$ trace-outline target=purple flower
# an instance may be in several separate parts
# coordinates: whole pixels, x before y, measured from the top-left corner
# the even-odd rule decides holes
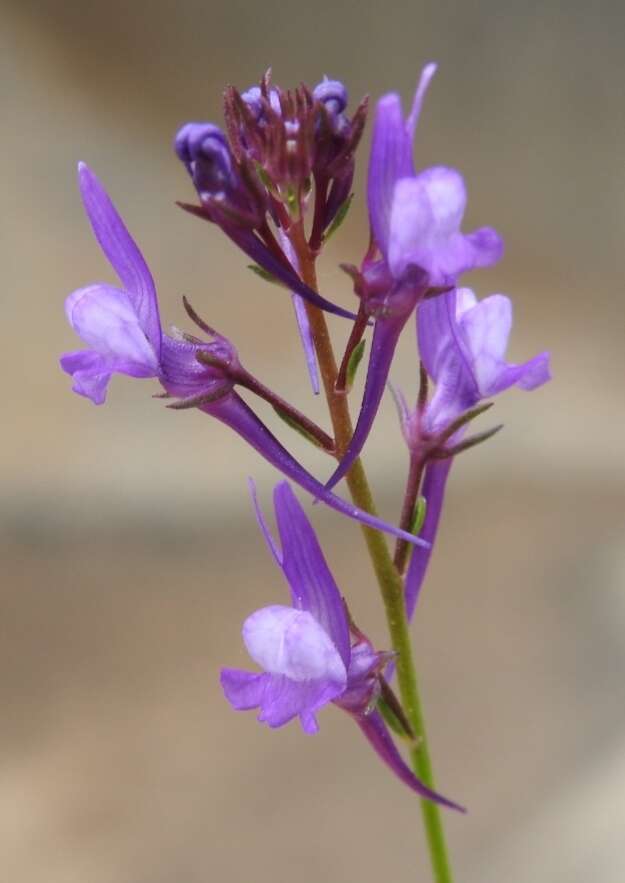
[[[485,227],[465,235],[460,230],[466,204],[466,189],[460,172],[447,167],[433,167],[416,174],[413,161],[413,140],[423,100],[437,66],[430,64],[423,69],[409,116],[404,118],[399,94],[391,93],[380,99],[376,108],[368,177],[368,201],[373,244],[356,278],[356,291],[361,299],[361,311],[376,319],[363,400],[357,426],[344,458],[326,485],[331,488],[343,477],[362,450],[374,421],[384,391],[396,345],[403,328],[416,305],[429,290],[454,286],[459,275],[475,268],[489,266],[501,257],[503,246],[500,236],[491,228]]]
[[[420,355],[429,376],[436,384],[434,395],[422,413],[408,410],[403,398],[399,399],[403,432],[409,447],[416,454],[457,418],[483,401],[513,386],[532,391],[550,379],[549,352],[544,352],[521,364],[507,363],[505,356],[512,324],[512,307],[510,299],[501,294],[494,294],[479,302],[471,290],[461,288],[420,304],[417,313],[418,337]],[[427,504],[426,515],[421,534],[430,546],[414,550],[406,576],[405,593],[408,619],[413,615],[437,534],[447,480],[452,463],[450,459],[429,461],[425,470],[422,492]],[[449,441],[459,441],[458,434]]]
[[[276,562],[283,572],[291,592],[291,606],[273,605],[256,611],[246,619],[242,631],[244,643],[251,657],[263,671],[259,673],[226,668],[221,671],[221,682],[226,698],[236,710],[259,709],[258,720],[272,727],[280,727],[298,716],[305,733],[314,733],[318,731],[317,712],[331,701],[352,715],[379,755],[395,774],[418,794],[457,809],[461,808],[428,789],[413,775],[400,756],[375,705],[379,694],[379,672],[388,660],[388,654],[376,653],[368,641],[360,637],[352,645],[349,623],[343,599],[325,560],[314,531],[287,482],[282,482],[275,487],[274,504],[281,548],[274,542],[254,496],[258,521]]]
[[[479,403],[513,386],[517,386],[525,390],[532,390],[550,380],[549,354],[544,352],[521,364],[506,363],[505,355],[512,326],[512,303],[504,294],[494,294],[480,301],[469,288],[460,288],[422,303],[419,307],[417,317],[419,352],[428,374],[436,384],[435,393],[425,412],[424,421],[429,431],[435,431],[445,427],[461,414]]]
[[[179,333],[174,338],[162,332],[154,281],[143,257],[98,179],[85,165],[79,165],[79,184],[86,211],[99,244],[119,277],[122,289],[104,283],[90,285],[71,294],[66,300],[66,312],[69,323],[90,349],[66,353],[61,358],[61,366],[73,379],[73,390],[100,405],[105,401],[107,387],[113,373],[157,378],[168,394],[182,400],[183,405],[198,408],[229,426],[282,473],[341,513],[370,526],[419,544],[419,539],[385,523],[330,493],[292,457],[234,389],[239,362],[235,348],[228,340],[212,331],[210,343]]]
[[[488,266],[500,259],[503,249],[502,240],[493,228],[485,227],[468,234],[461,233],[460,229],[466,205],[466,189],[461,174],[454,169],[438,166],[416,173],[412,157],[414,136],[424,97],[437,66],[429,63],[423,70],[414,98],[410,114],[404,119],[399,95],[392,93],[385,96],[378,102],[374,126],[368,182],[368,197],[370,221],[374,239],[395,282],[401,281],[410,267],[417,267],[427,272],[427,287],[452,286],[460,274],[474,268]]]

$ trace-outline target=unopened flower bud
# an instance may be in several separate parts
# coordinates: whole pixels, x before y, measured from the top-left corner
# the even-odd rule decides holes
[[[313,91],[313,98],[323,104],[331,115],[338,115],[343,113],[347,106],[348,100],[348,95],[347,88],[339,81],[335,80],[331,80],[325,77],[323,81],[316,86]]]
[[[248,108],[257,122],[262,123],[265,117],[265,107],[262,90],[258,85],[251,87],[241,94],[241,98]],[[271,88],[269,91],[269,102],[272,109],[276,114],[281,115],[281,107],[279,95],[277,89]]]
[[[228,193],[237,184],[233,169],[232,155],[225,135],[219,127],[210,123],[190,122],[181,127],[176,136],[174,144],[176,153],[187,168],[200,194],[217,195]]]

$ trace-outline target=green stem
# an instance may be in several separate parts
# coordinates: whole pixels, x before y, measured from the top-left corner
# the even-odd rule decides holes
[[[384,537],[380,532],[361,525],[367,547],[382,596],[393,649],[397,654],[397,677],[403,708],[416,738],[416,746],[410,753],[415,774],[427,787],[434,789],[433,775],[404,601],[404,590],[402,578],[394,564]],[[324,313],[307,303],[307,310],[334,432],[337,457],[342,456],[352,436],[352,424],[346,395],[336,391],[337,365]],[[452,879],[440,809],[436,803],[421,799],[421,808],[433,875],[434,883],[452,883]],[[358,458],[347,474],[346,479],[354,503],[371,514],[377,514],[370,486],[362,462]],[[305,238],[303,223],[292,224],[290,237],[298,258],[302,278],[312,289],[317,290],[317,284],[314,260]]]

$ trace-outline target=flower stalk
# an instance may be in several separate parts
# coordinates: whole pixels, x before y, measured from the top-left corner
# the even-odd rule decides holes
[[[381,533],[361,525],[365,541],[382,597],[392,646],[397,655],[396,664],[399,690],[403,708],[414,737],[414,746],[410,752],[414,772],[424,785],[434,790],[434,779],[404,599],[404,587],[400,573],[392,559],[385,539]],[[343,392],[337,391],[338,368],[326,320],[322,312],[308,302],[306,306],[333,429],[337,456],[343,455],[353,435],[352,424],[347,397]],[[423,798],[420,802],[434,883],[452,883],[452,874],[441,813],[438,804]],[[357,458],[350,467],[346,479],[352,499],[359,508],[375,515],[376,509],[370,485],[361,459]],[[302,222],[298,222],[291,227],[290,234],[291,243],[298,259],[303,282],[313,290],[317,290],[315,259],[307,244]]]

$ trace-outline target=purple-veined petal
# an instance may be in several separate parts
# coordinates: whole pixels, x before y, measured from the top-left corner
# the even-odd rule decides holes
[[[472,355],[466,339],[457,321],[458,303],[461,309],[467,307],[472,293],[465,289],[458,289],[420,303],[417,310],[417,331],[419,352],[428,374],[435,382],[436,389],[426,411],[426,422],[430,431],[441,429],[462,412],[474,406],[480,399],[480,392],[474,370]]]
[[[295,495],[287,482],[279,482],[274,491],[274,504],[282,548],[282,568],[291,589],[293,606],[299,610],[308,611],[331,638],[346,668],[350,661],[350,641],[349,626],[341,594],[329,569],[314,531]]]
[[[456,309],[456,292],[452,291],[423,301],[418,305],[416,315],[417,343],[420,358],[430,378],[436,383],[439,377],[452,334],[450,325],[452,316]],[[451,311],[447,308],[450,300],[452,301]]]
[[[79,186],[84,205],[98,243],[117,274],[132,303],[140,324],[158,358],[160,354],[161,327],[155,286],[152,276],[142,255],[109,197],[96,176],[83,162],[78,165]]]
[[[295,682],[319,681],[324,680],[336,691],[334,695],[339,695],[345,688],[347,681],[346,666],[332,638],[312,613],[305,609],[275,605],[257,610],[245,620],[242,633],[244,642],[251,657],[260,667],[271,674],[282,675]]]
[[[76,393],[90,399],[94,404],[99,405],[104,403],[108,384],[115,369],[115,360],[90,350],[83,350],[63,354],[60,359],[60,363],[63,370],[73,378],[72,390]]]
[[[407,177],[397,181],[393,195],[390,223],[390,236],[388,258],[390,268],[394,278],[399,278],[410,264],[420,266],[428,272],[434,285],[446,283],[450,240],[459,230],[466,204],[466,190],[462,177],[456,170],[444,167],[432,167],[413,177]]]
[[[201,406],[200,410],[214,417],[230,427],[284,475],[292,480],[313,496],[340,513],[367,526],[406,540],[417,545],[424,543],[421,539],[376,517],[348,503],[325,489],[323,485],[302,467],[288,452],[243,400],[234,392],[219,401]]]
[[[468,264],[471,264],[466,269],[489,267],[498,262],[502,257],[504,253],[504,243],[503,239],[495,229],[490,227],[482,227],[468,234],[464,234],[463,238],[470,248]]]
[[[265,689],[262,697],[258,719],[271,727],[280,727],[298,715],[306,733],[313,733],[317,731],[317,726],[313,728],[311,719],[315,712],[331,701],[335,694],[335,686],[330,682],[324,680],[303,682],[296,682],[283,675],[269,675],[265,683]]]
[[[260,674],[224,669],[221,676],[221,681],[225,696],[236,710],[248,710],[259,707],[258,721],[274,728],[281,727],[299,715],[304,732],[315,733],[318,729],[315,713],[332,699],[333,692],[325,682],[297,683],[282,675]]]
[[[235,710],[242,711],[260,708],[258,720],[274,728],[282,726],[299,715],[302,727],[306,733],[313,734],[319,730],[315,716],[315,712],[332,700],[334,689],[325,682],[295,682],[282,675],[272,675],[268,673],[256,673],[233,669],[225,668],[221,670],[220,681],[225,697]]]
[[[360,454],[371,430],[384,392],[397,342],[408,317],[407,313],[399,317],[377,319],[374,330],[366,380],[361,407],[356,427],[347,449],[339,465],[325,485],[326,489],[330,490],[344,477]]]
[[[378,755],[391,770],[395,776],[420,796],[447,807],[462,812],[466,811],[463,807],[438,794],[423,784],[412,772],[403,760],[396,747],[379,712],[375,711],[365,715],[355,715],[354,719]]]
[[[368,205],[370,221],[375,241],[385,258],[388,254],[392,209],[396,184],[400,179],[415,175],[412,156],[412,141],[405,125],[400,96],[391,92],[378,101],[376,108],[368,173]]]
[[[156,376],[159,372],[158,356],[146,335],[132,299],[127,292],[102,283],[76,290],[66,298],[65,308],[68,321],[80,338],[95,352],[136,367],[132,374],[141,377]]]
[[[466,190],[462,176],[456,170],[445,167],[435,167],[425,170],[416,176],[399,180],[394,191],[390,225],[389,266],[395,278],[399,278],[410,265],[420,266],[429,274],[431,286],[452,285],[458,275],[475,268],[489,266],[499,260],[503,252],[503,241],[495,230],[485,227],[466,235],[459,232],[466,205]]]
[[[426,513],[420,536],[430,544],[430,548],[417,548],[413,550],[405,580],[405,598],[406,614],[409,622],[412,620],[428,565],[433,551],[443,506],[446,485],[453,458],[429,463],[426,468],[421,492],[426,501]]]
[[[264,673],[255,673],[243,670],[223,668],[220,675],[220,682],[226,698],[236,710],[249,710],[260,705],[268,676]]]
[[[240,229],[228,226],[222,226],[222,228],[235,244],[257,264],[279,280],[290,290],[324,311],[346,318],[355,319],[355,314],[332,303],[314,291],[301,280],[295,271],[288,267],[274,256],[255,234],[253,231]]]
[[[437,63],[429,63],[423,69],[415,93],[410,113],[406,121],[406,130],[412,142],[413,141],[417,125],[420,115],[424,98],[433,77],[437,69]]]
[[[515,384],[530,391],[550,379],[548,353],[543,353],[521,365],[508,364],[504,359],[512,326],[512,305],[510,299],[500,294],[494,294],[477,303],[473,307],[462,312],[458,319],[458,323],[472,357],[474,374],[482,397],[496,394]]]
[[[512,305],[509,298],[497,294],[488,297],[470,307],[461,311],[456,307],[457,324],[466,343],[466,348],[471,356],[473,371],[481,396],[487,395],[484,390],[489,389],[500,373],[504,360],[512,325]]]
[[[551,379],[550,362],[550,353],[545,351],[527,362],[518,365],[514,364],[506,364],[503,368],[486,393],[486,396],[494,395],[505,390],[514,385],[526,391],[530,391],[539,387]]]

